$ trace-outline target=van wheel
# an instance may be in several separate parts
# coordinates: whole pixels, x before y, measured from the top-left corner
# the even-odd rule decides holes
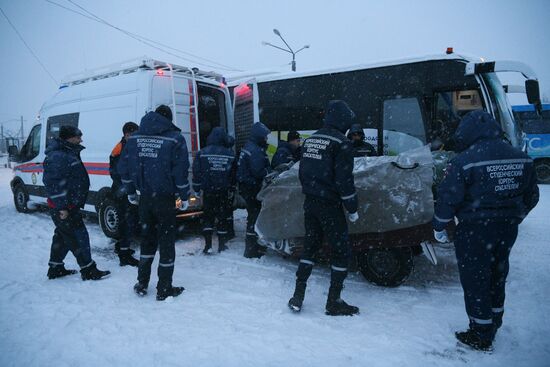
[[[99,222],[102,230],[105,235],[110,238],[117,239],[120,237],[119,230],[120,217],[118,207],[115,201],[109,198],[110,197],[105,197],[101,203],[99,207],[98,215]]]
[[[23,213],[28,213],[32,211],[28,208],[28,206],[29,196],[23,184],[20,184],[15,187],[13,194],[14,196],[14,204],[17,211]]]
[[[397,287],[407,280],[412,273],[413,269],[413,250],[409,247],[395,247],[393,248],[376,248],[367,250],[358,256],[358,264],[361,272],[367,280],[379,286],[392,287]]]
[[[546,159],[542,159],[540,160],[536,160],[534,164],[538,180],[539,183],[546,184],[550,184],[550,160]]]

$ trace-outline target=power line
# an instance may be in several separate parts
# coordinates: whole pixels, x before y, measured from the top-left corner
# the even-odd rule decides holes
[[[0,10],[12,28],[16,33],[28,50],[34,57],[39,64],[40,64],[43,69],[49,76],[56,85],[58,85],[58,83],[51,73],[48,70],[38,57],[33,51],[27,43],[14,25],[10,20],[1,7]]]
[[[78,4],[70,0],[67,1],[81,9],[90,15],[88,15],[50,0],[46,0],[46,2],[77,14],[86,18],[97,22],[112,28],[150,47],[183,60],[197,64],[213,68],[219,68],[231,71],[239,71],[239,70],[213,61],[163,44],[131,32],[125,30],[110,23],[98,16],[87,10]],[[209,64],[184,57],[173,53],[159,46],[165,47],[190,56],[199,59],[205,60],[211,63]],[[210,65],[212,64],[216,64],[219,66]]]
[[[145,37],[129,31],[124,30],[109,23],[100,17],[86,9],[72,0],[66,0],[69,2],[95,18],[99,21],[105,24],[123,32],[128,35],[140,38],[144,40],[158,45],[181,53],[197,59],[202,60],[226,69],[234,71],[242,71],[232,67],[222,64],[212,60],[195,55],[186,51],[181,50],[162,43]]]

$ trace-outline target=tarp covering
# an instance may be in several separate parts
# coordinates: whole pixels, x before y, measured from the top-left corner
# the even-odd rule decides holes
[[[434,171],[432,155],[428,146],[401,153],[397,156],[365,157],[355,158],[353,173],[359,201],[359,221],[349,225],[350,233],[385,232],[427,223],[431,221],[433,214],[433,199],[432,188]],[[262,201],[262,208],[256,223],[256,231],[261,239],[268,241],[301,237],[305,235],[303,207],[304,198],[298,176],[299,163],[295,163],[290,169],[279,174],[259,192],[258,199]]]

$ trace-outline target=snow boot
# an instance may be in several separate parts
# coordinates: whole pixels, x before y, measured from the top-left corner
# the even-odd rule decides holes
[[[144,297],[146,294],[147,296],[147,290],[148,286],[139,282],[134,285],[134,292],[140,297]]]
[[[493,340],[498,330],[502,325],[503,321],[503,313],[505,312],[501,311],[503,312],[493,312],[493,318],[492,316],[493,322]]]
[[[471,328],[466,331],[462,332],[456,332],[455,335],[458,341],[476,350],[487,352],[491,352],[493,350],[492,345],[492,340],[482,338],[479,332]]]
[[[264,255],[259,250],[260,247],[257,242],[257,235],[248,234],[246,235],[245,244],[245,250],[243,256],[246,258],[259,258]]]
[[[70,269],[66,269],[63,265],[59,266],[50,266],[47,273],[47,277],[50,279],[54,279],[63,277],[68,275],[72,275],[77,273],[77,270]]]
[[[129,250],[119,250],[118,257],[119,255],[119,262],[120,266],[124,266],[128,265],[133,267],[137,267],[139,264],[139,260],[135,259],[132,255],[133,250],[127,249]]]
[[[218,235],[218,253],[222,252],[228,249],[227,245],[226,247],[227,239],[227,235]]]
[[[156,300],[159,301],[164,301],[166,298],[171,297],[176,297],[180,295],[184,291],[184,287],[169,287],[171,288],[158,289],[157,292]]]
[[[202,252],[206,255],[211,253],[212,243],[212,232],[206,232],[204,233],[205,241],[205,246]]]
[[[340,297],[343,286],[331,284],[327,300],[325,311],[325,315],[336,316],[352,316],[359,313],[359,308],[348,304],[343,300]]]
[[[90,280],[99,280],[109,275],[111,271],[104,271],[98,270],[95,262],[93,262],[92,265],[80,270],[81,273],[81,277],[83,281]]]
[[[302,281],[297,280],[293,297],[288,301],[288,306],[290,310],[297,313],[301,311],[302,305],[304,300],[307,283]]]

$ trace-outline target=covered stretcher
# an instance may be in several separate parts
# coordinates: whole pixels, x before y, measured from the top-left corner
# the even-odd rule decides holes
[[[433,159],[429,147],[427,146],[402,153],[397,156],[363,157],[355,158],[353,173],[359,201],[359,221],[349,224],[350,234],[377,233],[392,231],[425,224],[431,221],[433,214],[433,196],[432,189],[434,173]],[[262,206],[255,228],[261,242],[268,243],[284,239],[299,238],[305,236],[303,206],[304,198],[298,176],[299,162],[288,170],[270,177],[270,182],[258,193],[258,199],[262,201]]]

